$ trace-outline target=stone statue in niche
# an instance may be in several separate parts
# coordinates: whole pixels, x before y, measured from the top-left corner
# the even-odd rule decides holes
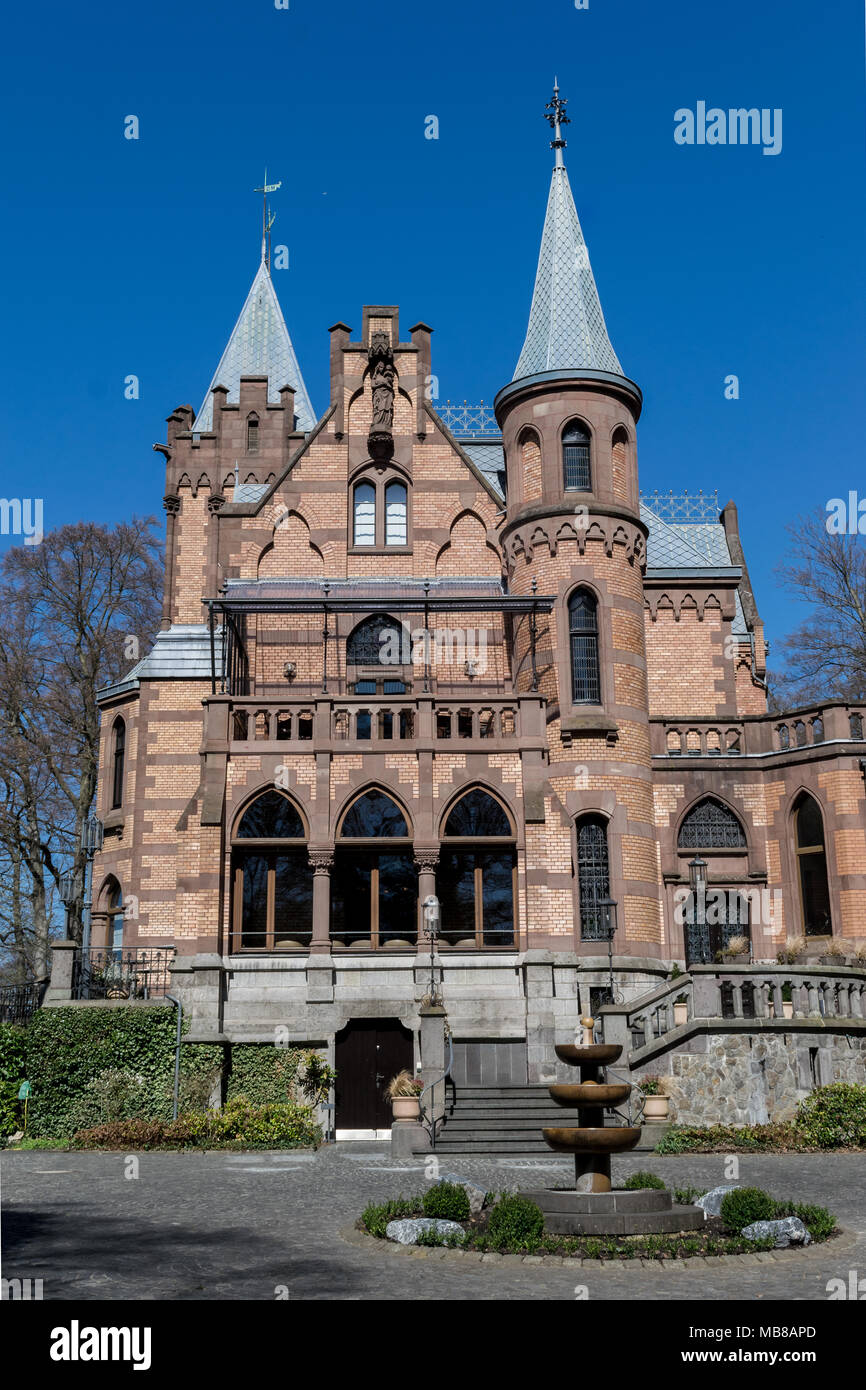
[[[387,458],[393,454],[393,440],[392,435],[394,411],[395,381],[395,369],[393,363],[393,355],[387,335],[382,332],[373,332],[368,353],[372,394],[372,419],[368,443],[371,455],[375,459]]]

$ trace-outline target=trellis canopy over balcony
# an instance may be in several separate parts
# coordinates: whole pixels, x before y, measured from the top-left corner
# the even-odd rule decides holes
[[[410,630],[420,627],[428,633],[437,615],[463,614],[471,624],[472,616],[508,615],[528,617],[532,692],[538,689],[536,665],[537,616],[552,612],[554,597],[536,594],[521,596],[506,593],[500,581],[488,578],[450,579],[379,579],[319,580],[293,579],[247,581],[227,580],[219,597],[204,600],[208,613],[211,660],[211,693],[249,696],[251,683],[247,646],[247,619],[253,615],[321,616],[321,694],[329,694],[329,679],[333,684],[338,667],[332,650],[339,639],[333,623],[340,614],[385,615]],[[430,653],[426,649],[417,673],[417,683],[426,694],[433,688]],[[224,632],[225,641],[217,643],[217,627]]]

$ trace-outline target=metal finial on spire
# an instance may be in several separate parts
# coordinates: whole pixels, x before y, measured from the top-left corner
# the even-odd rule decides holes
[[[275,216],[269,212],[267,201],[267,195],[280,189],[282,181],[272,184],[267,183],[267,170],[266,168],[262,187],[253,190],[263,195],[262,247],[261,257],[269,271],[270,265],[270,232]]]
[[[562,138],[561,127],[566,124],[570,123],[570,119],[566,114],[567,99],[560,99],[559,93],[558,78],[554,77],[553,99],[545,106],[545,115],[554,132],[554,140],[550,142],[550,146],[555,152],[555,163],[557,167],[562,167],[563,163],[562,151],[566,145],[566,141]]]

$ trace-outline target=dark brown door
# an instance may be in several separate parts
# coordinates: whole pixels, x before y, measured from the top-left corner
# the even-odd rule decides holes
[[[338,1129],[389,1129],[392,1121],[391,1106],[384,1096],[385,1085],[400,1070],[414,1071],[412,1034],[396,1019],[351,1020],[335,1038],[336,1100],[335,1124]]]

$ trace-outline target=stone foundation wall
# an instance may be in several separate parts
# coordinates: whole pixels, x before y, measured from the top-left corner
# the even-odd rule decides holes
[[[741,1125],[793,1119],[797,1104],[816,1086],[838,1081],[866,1083],[866,1038],[825,1032],[744,1033],[699,1035],[655,1065],[644,1067],[634,1076],[662,1074],[670,1100],[670,1121],[687,1125],[735,1124]]]

